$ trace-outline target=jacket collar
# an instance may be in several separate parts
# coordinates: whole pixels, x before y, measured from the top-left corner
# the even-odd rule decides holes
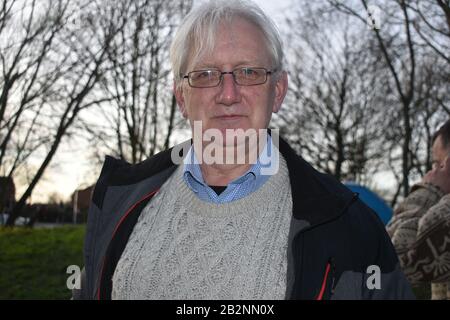
[[[296,153],[284,139],[280,138],[279,150],[285,159],[288,167],[293,201],[293,215],[295,219],[307,221],[311,227],[336,219],[344,213],[347,206],[354,198],[354,194],[332,177],[318,172],[300,156]]]

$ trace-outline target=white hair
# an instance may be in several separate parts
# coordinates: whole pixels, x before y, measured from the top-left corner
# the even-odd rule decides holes
[[[215,44],[216,33],[219,25],[225,21],[231,24],[233,18],[238,17],[243,18],[257,27],[262,33],[266,40],[265,43],[273,65],[271,67],[278,70],[277,72],[284,70],[283,62],[284,56],[281,38],[277,28],[273,21],[253,2],[246,0],[211,0],[193,8],[183,20],[173,39],[170,50],[170,59],[175,80],[177,85],[180,85],[183,76],[186,72],[188,64],[188,59],[195,61],[203,54],[212,52]]]

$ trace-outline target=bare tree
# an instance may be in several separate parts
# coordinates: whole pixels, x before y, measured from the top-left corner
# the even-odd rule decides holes
[[[293,62],[290,67],[290,80],[293,89],[288,96],[289,109],[280,114],[284,129],[292,142],[319,168],[341,179],[351,179],[370,184],[374,173],[389,170],[394,176],[398,185],[391,202],[393,206],[401,194],[406,195],[409,191],[409,183],[426,172],[430,165],[431,135],[449,110],[449,72],[445,65],[448,43],[446,17],[448,1],[423,1],[434,7],[432,11],[427,11],[415,1],[400,0],[371,2],[367,0],[349,1],[324,0],[315,2],[301,1],[300,14],[291,16],[287,30],[288,43],[292,46],[288,59]],[[421,35],[419,31],[425,32],[426,27],[433,30]],[[373,11],[378,8],[380,16]]]
[[[416,174],[422,174],[429,163],[429,151],[425,150],[425,145],[429,146],[431,128],[443,112],[448,112],[448,72],[444,66],[433,76],[426,70],[430,68],[429,61],[434,60],[437,64],[442,65],[439,61],[446,61],[446,48],[448,47],[447,24],[448,1],[427,1],[427,5],[434,6],[432,11],[425,10],[416,1],[398,0],[394,1],[370,2],[366,0],[352,1],[341,1],[328,0],[314,4],[319,11],[326,12],[333,16],[343,13],[351,18],[353,28],[359,25],[371,30],[372,36],[361,33],[367,43],[366,50],[372,56],[377,58],[374,62],[372,71],[387,75],[381,77],[380,85],[376,89],[385,96],[379,102],[389,107],[389,114],[385,122],[392,124],[386,127],[384,149],[388,150],[385,159],[385,163],[395,176],[399,184],[392,203],[396,202],[400,192],[405,196],[409,191],[409,184]],[[422,24],[435,33],[428,32],[425,37],[425,28],[419,29]],[[431,18],[440,15],[440,22],[436,24]],[[375,15],[373,11],[378,8],[381,17]]]
[[[0,78],[1,89],[0,96],[0,166],[2,174],[12,176],[17,167],[23,163],[46,139],[38,139],[32,143],[33,135],[43,102],[55,80],[60,76],[61,63],[54,61],[50,64],[52,46],[54,45],[56,35],[62,30],[64,17],[67,9],[67,2],[60,0],[56,1],[46,1],[43,6],[37,6],[36,1],[20,1],[4,2],[0,15],[2,19],[0,23],[0,37],[2,44],[0,55],[1,64],[0,69],[1,73]],[[27,132],[21,136],[16,134],[20,132]]]
[[[450,64],[450,1],[446,0],[416,0],[407,2],[408,7],[412,9],[416,14],[416,17],[413,21],[413,25],[416,32],[422,42],[418,41],[420,45],[424,45],[430,48],[442,59],[448,64]]]
[[[416,70],[416,50],[412,32],[412,22],[410,16],[410,11],[405,0],[400,0],[396,1],[388,2],[382,7],[387,17],[391,18],[391,22],[387,20],[382,22],[383,33],[377,26],[376,20],[372,29],[382,55],[387,67],[391,74],[392,84],[395,89],[399,102],[402,126],[402,159],[401,163],[402,169],[402,185],[403,193],[406,197],[409,191],[409,175],[411,167],[411,139],[413,130],[411,126],[410,116],[412,111],[411,106],[413,102],[415,90]],[[348,1],[339,1],[329,0],[328,2],[335,8],[356,18],[365,24],[368,20],[368,15],[371,11],[367,0],[360,0],[361,7],[357,7]],[[387,26],[390,26],[389,32]]]
[[[365,43],[358,32],[350,31],[348,18],[342,17],[333,22],[333,17],[306,3],[297,16],[288,20],[288,27],[291,32],[289,41],[291,45],[289,57],[290,86],[291,90],[287,100],[288,108],[279,115],[283,121],[282,128],[292,144],[296,146],[302,154],[321,170],[332,174],[339,179],[359,181],[367,181],[371,174],[376,171],[383,157],[383,130],[386,107],[380,104],[380,76],[373,64],[376,58],[368,54]]]
[[[449,68],[450,62],[450,1],[446,0],[417,0],[407,2],[408,7],[415,13],[413,24],[417,36],[415,40],[420,48],[430,49],[435,55],[435,63],[443,67],[434,71],[441,77],[438,82],[447,84],[445,92],[437,92],[438,96],[433,96],[438,107],[442,109],[449,117],[450,113],[450,107],[448,94],[450,74]]]
[[[90,139],[96,143],[100,142],[105,147],[105,151],[132,163],[136,163],[169,146],[170,136],[179,119],[176,115],[176,102],[173,96],[168,55],[170,42],[175,27],[192,5],[192,1],[180,0],[176,1],[152,0],[130,1],[127,17],[128,22],[113,40],[107,52],[106,57],[109,69],[102,79],[102,89],[106,96],[113,97],[111,104],[99,110],[102,116],[107,122],[108,126],[98,127],[88,121],[87,126],[93,128],[90,132]]]
[[[45,145],[46,151],[40,164],[34,173],[31,181],[15,206],[6,224],[13,225],[15,220],[21,213],[28,199],[56,153],[64,138],[68,133],[70,128],[79,117],[80,112],[94,105],[100,104],[111,99],[95,95],[95,88],[98,84],[104,72],[104,64],[107,51],[114,37],[123,26],[123,22],[117,18],[128,9],[124,3],[111,3],[107,6],[99,1],[90,3],[91,14],[79,15],[74,24],[65,21],[63,32],[59,33],[58,41],[53,48],[52,52],[54,56],[64,57],[65,64],[61,71],[64,77],[60,77],[52,84],[49,96],[44,99],[45,117],[45,123],[41,123],[40,130],[49,136],[48,141]],[[100,26],[102,31],[98,36]],[[83,5],[87,2],[79,2]]]

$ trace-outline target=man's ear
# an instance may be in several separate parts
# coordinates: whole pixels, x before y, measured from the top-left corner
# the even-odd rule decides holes
[[[185,105],[185,102],[183,94],[183,89],[181,85],[178,86],[174,80],[173,86],[173,90],[175,97],[176,100],[180,110],[184,118],[187,118],[187,113]]]
[[[273,107],[272,112],[277,113],[280,109],[286,95],[288,87],[288,78],[287,73],[286,71],[282,71],[282,73],[278,78],[276,81],[275,88],[275,94]]]

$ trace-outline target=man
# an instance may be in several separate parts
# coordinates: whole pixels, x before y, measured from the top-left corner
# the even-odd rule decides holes
[[[207,2],[193,9],[182,23],[172,43],[171,61],[175,79],[174,92],[181,111],[192,127],[192,140],[156,155],[142,163],[133,165],[108,157],[96,186],[90,210],[85,246],[85,269],[81,289],[75,296],[88,299],[375,299],[413,298],[408,282],[399,268],[398,260],[389,238],[377,216],[346,188],[330,176],[318,173],[277,136],[277,130],[267,131],[272,113],[279,110],[287,91],[288,79],[283,64],[283,51],[278,32],[269,18],[251,2],[228,0]]]
[[[450,280],[450,146],[450,119],[433,135],[432,157],[433,161],[433,168],[423,178],[421,182],[412,187],[412,192],[398,207],[395,211],[393,219],[389,223],[387,228],[400,259],[404,271],[412,283],[429,282],[436,282],[432,286],[432,299],[441,299],[450,298],[450,291],[445,282]]]

